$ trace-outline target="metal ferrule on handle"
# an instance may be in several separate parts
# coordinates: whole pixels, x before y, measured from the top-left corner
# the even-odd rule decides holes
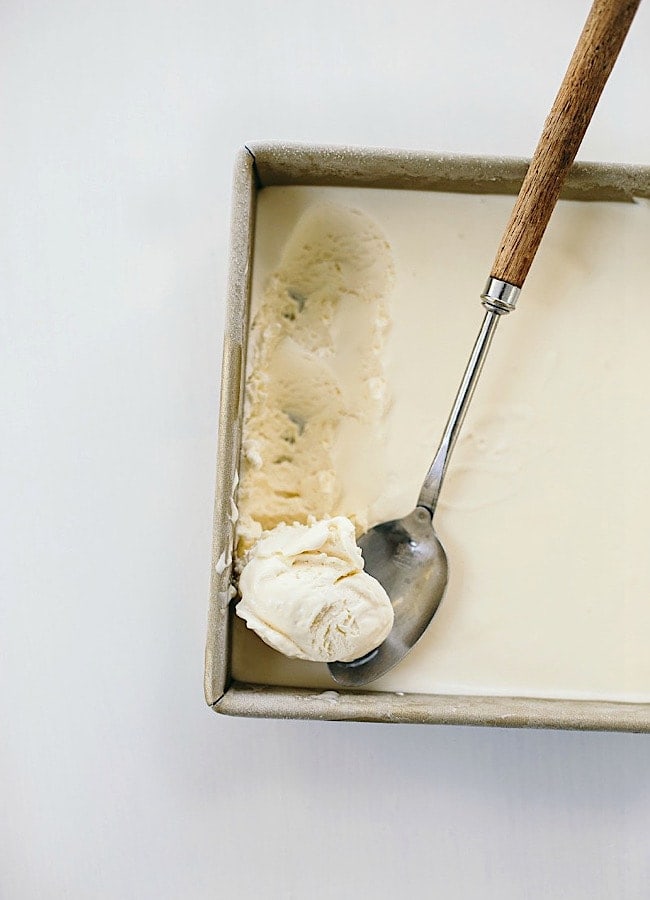
[[[508,282],[490,276],[481,295],[483,306],[487,309],[499,315],[506,314],[514,310],[521,291],[521,289],[515,285]]]

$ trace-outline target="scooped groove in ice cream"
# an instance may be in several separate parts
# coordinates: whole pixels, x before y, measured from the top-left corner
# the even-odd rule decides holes
[[[302,214],[283,248],[276,268],[265,281],[253,310],[249,340],[238,510],[236,557],[240,558],[262,534],[277,525],[338,516],[350,517],[360,535],[369,525],[368,497],[373,497],[385,471],[376,447],[382,443],[383,424],[389,403],[384,370],[383,352],[390,321],[386,305],[395,274],[389,244],[372,219],[360,211],[334,203],[315,204]]]
[[[375,649],[389,635],[393,622],[393,609],[386,593],[378,581],[364,571],[361,552],[356,544],[353,524],[346,517],[335,517],[306,524],[280,524],[262,536],[249,553],[248,559],[239,579],[240,601],[235,610],[265,642],[286,656],[320,662],[351,661]]]

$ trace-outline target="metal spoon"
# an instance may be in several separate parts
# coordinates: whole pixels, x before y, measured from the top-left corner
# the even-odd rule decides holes
[[[353,662],[328,664],[332,677],[342,686],[357,687],[373,681],[395,666],[422,636],[438,608],[446,590],[448,575],[447,555],[433,527],[432,520],[449,461],[500,317],[513,310],[567,175],[641,0],[595,0],[544,128],[505,231],[489,279],[481,296],[486,312],[433,463],[426,476],[415,509],[405,517],[375,526],[359,539],[366,570],[382,584],[391,599],[395,616],[391,633],[377,649]]]

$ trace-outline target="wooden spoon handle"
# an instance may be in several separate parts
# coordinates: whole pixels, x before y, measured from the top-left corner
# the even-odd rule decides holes
[[[615,62],[641,0],[595,0],[552,108],[547,118],[539,141],[504,234],[491,271],[491,277],[521,288],[530,268],[559,195],[564,180],[573,162],[603,89]]]

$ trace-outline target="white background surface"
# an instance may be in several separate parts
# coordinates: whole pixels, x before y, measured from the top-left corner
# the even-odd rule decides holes
[[[234,153],[246,140],[274,139],[383,145],[472,153],[529,155],[588,9],[585,0],[541,2],[277,2],[4,2],[0,9],[1,161],[3,208],[0,245],[4,387],[0,703],[3,820],[0,835],[0,896],[16,900],[36,898],[319,898],[359,896],[473,898],[643,898],[650,889],[650,737],[458,728],[232,720],[217,717],[203,705],[202,678],[231,167]],[[641,10],[581,151],[580,158],[650,164],[650,119],[647,115],[650,6]]]

